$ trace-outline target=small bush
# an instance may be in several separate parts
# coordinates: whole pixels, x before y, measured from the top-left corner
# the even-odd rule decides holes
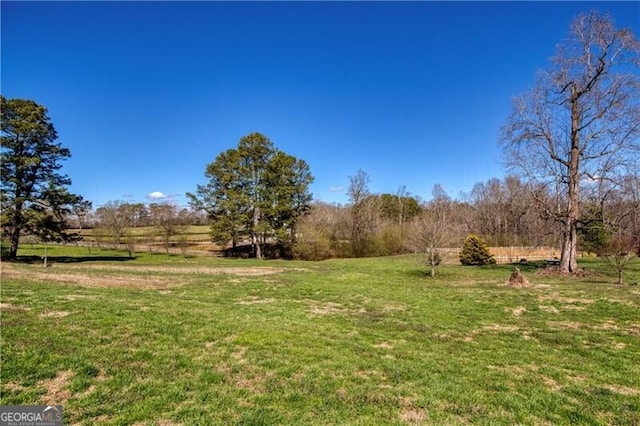
[[[464,241],[459,255],[460,261],[462,265],[480,265],[495,264],[496,262],[487,245],[481,238],[475,235],[471,234]]]
[[[331,242],[330,240],[323,232],[316,230],[313,227],[307,226],[303,228],[300,236],[293,246],[292,250],[293,258],[301,260],[323,260],[332,257]]]

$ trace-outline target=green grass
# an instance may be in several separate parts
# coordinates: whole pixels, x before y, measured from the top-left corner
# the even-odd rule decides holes
[[[582,264],[592,273],[578,279],[538,275],[533,267],[521,269],[532,285],[519,289],[504,285],[513,266],[472,267],[446,266],[431,280],[415,256],[317,262],[235,260],[142,254],[130,261],[123,252],[51,247],[47,251],[53,266],[45,269],[39,262],[2,265],[2,341],[1,404],[62,403],[67,424],[404,424],[639,424],[640,416],[640,286],[614,286],[615,277],[595,258]],[[628,282],[640,281],[640,265],[636,261],[625,274]],[[40,257],[43,248],[35,247],[19,254]]]

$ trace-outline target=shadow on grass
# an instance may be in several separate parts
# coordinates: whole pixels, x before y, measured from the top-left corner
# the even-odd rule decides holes
[[[60,263],[79,263],[95,261],[114,261],[119,262],[135,260],[135,257],[123,256],[51,256],[47,256],[47,264]],[[20,263],[31,264],[44,263],[44,258],[37,255],[30,255],[28,256],[19,256],[12,262]],[[6,259],[2,259],[2,261],[10,261]]]
[[[505,264],[495,265],[502,269],[507,269],[511,271],[515,268],[519,268],[523,272],[533,272],[542,269],[546,269],[547,265],[545,261],[535,261],[529,262],[517,262]]]
[[[459,268],[458,271],[463,271],[469,273],[474,271],[497,271],[502,273],[502,270],[508,276],[515,268],[519,268],[521,272],[534,272],[546,268],[546,264],[545,261],[536,261],[532,262],[518,262],[503,264],[481,265],[470,265],[466,266],[460,265],[445,265],[436,268],[436,277],[458,277],[462,275],[458,272],[451,272],[448,268],[455,266]],[[420,278],[426,277],[431,279],[429,266],[423,266],[425,267],[412,269],[403,272],[407,275]]]

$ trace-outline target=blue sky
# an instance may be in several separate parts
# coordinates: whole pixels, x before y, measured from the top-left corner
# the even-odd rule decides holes
[[[100,205],[109,200],[148,202],[150,194],[167,196],[184,205],[186,192],[205,182],[204,169],[222,150],[235,147],[241,136],[258,130],[268,136],[278,148],[307,161],[316,180],[311,189],[316,199],[345,203],[349,177],[362,168],[371,176],[371,191],[394,193],[402,184],[413,194],[428,199],[434,184],[439,183],[453,196],[470,191],[474,183],[505,175],[497,136],[511,109],[511,98],[531,88],[537,70],[545,66],[556,45],[566,36],[571,20],[579,13],[595,9],[611,13],[616,23],[640,33],[640,2],[399,2],[19,2],[1,1],[1,92],[8,98],[29,98],[46,106],[59,135],[59,141],[73,152],[63,169],[73,180],[71,190]]]

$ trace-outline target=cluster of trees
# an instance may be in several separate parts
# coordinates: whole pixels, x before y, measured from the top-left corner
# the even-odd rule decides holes
[[[314,181],[306,162],[275,148],[266,136],[255,132],[240,139],[237,147],[220,153],[205,169],[208,182],[187,195],[192,212],[167,204],[150,205],[111,203],[92,212],[96,229],[107,229],[117,243],[127,239],[127,228],[150,223],[161,229],[166,246],[187,222],[209,221],[212,239],[235,250],[247,241],[252,255],[259,258],[269,255],[315,259],[331,257],[381,255],[413,251],[425,251],[433,272],[440,260],[439,247],[459,246],[467,235],[475,232],[492,245],[561,246],[560,271],[568,273],[578,272],[577,255],[580,248],[607,256],[620,272],[634,251],[640,251],[640,179],[640,72],[640,41],[628,30],[615,28],[610,18],[595,12],[579,15],[570,27],[569,37],[559,45],[548,68],[541,71],[531,91],[516,98],[501,137],[511,175],[503,180],[495,179],[476,184],[470,193],[453,200],[437,185],[429,202],[422,202],[401,187],[395,194],[372,194],[368,174],[360,170],[350,178],[349,203],[344,206],[313,202],[308,186]],[[59,173],[62,161],[70,156],[69,150],[60,145],[45,108],[32,101],[1,98],[2,132],[2,179],[1,190],[3,238],[10,240],[8,256],[15,259],[21,234],[28,233],[46,240],[71,240],[78,237],[68,232],[68,219],[74,216],[79,223],[90,216],[91,204],[66,189],[70,178]]]
[[[218,155],[213,162],[207,165],[205,175],[209,180],[206,185],[199,185],[194,193],[187,193],[192,209],[205,211],[212,221],[211,232],[213,241],[226,245],[229,241],[235,251],[239,242],[250,239],[251,254],[258,258],[263,258],[268,247],[279,256],[289,257],[297,235],[296,227],[299,220],[308,211],[312,197],[308,187],[313,181],[308,164],[304,161],[277,149],[267,137],[259,133],[252,133],[241,138],[236,149],[227,150]]]
[[[141,203],[125,203],[118,201],[111,201],[95,210],[91,217],[91,222],[87,222],[87,218],[75,217],[79,224],[82,220],[92,228],[92,236],[98,243],[109,242],[118,245],[125,244],[131,255],[135,246],[143,241],[160,237],[167,253],[172,243],[172,237],[178,237],[181,248],[186,249],[187,242],[185,232],[186,228],[197,219],[190,210],[179,207],[172,203],[152,203],[148,205]],[[138,227],[152,227],[147,236],[134,231]]]

